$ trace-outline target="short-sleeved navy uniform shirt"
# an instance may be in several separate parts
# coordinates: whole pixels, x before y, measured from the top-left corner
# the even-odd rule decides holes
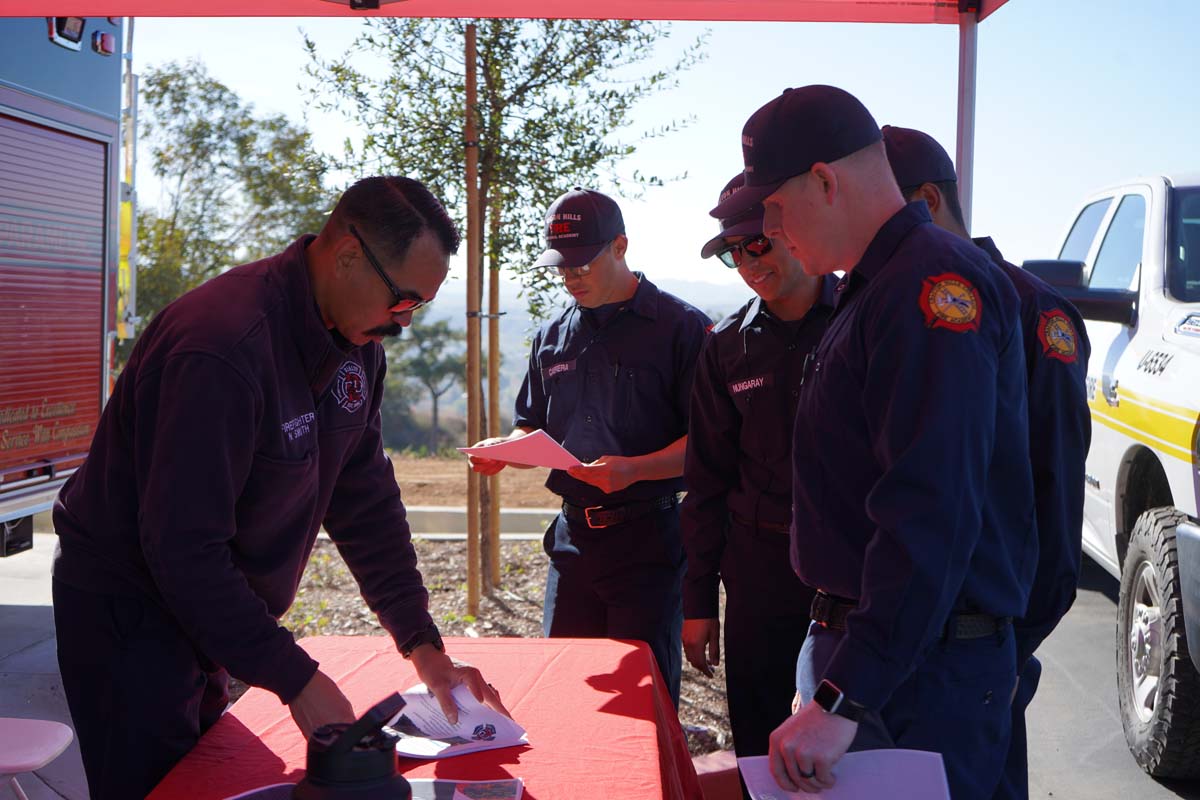
[[[532,343],[529,368],[516,401],[515,427],[542,428],[585,464],[605,455],[638,456],[658,451],[687,434],[688,404],[696,362],[710,323],[705,313],[661,290],[639,272],[639,284],[632,299],[591,310],[573,304],[538,330]],[[572,504],[611,506],[658,497],[683,490],[683,478],[639,482],[610,495],[559,470],[552,470],[545,486]]]
[[[1012,281],[1019,297],[1028,385],[1030,455],[1033,471],[1039,545],[1038,564],[1027,610],[1015,624],[1018,664],[1023,664],[1073,604],[1080,568],[1085,463],[1091,436],[1090,414],[1086,396],[1086,372],[1091,350],[1084,322],[1075,307],[1053,288],[1030,273],[1006,261],[990,237],[973,240]]]
[[[819,341],[832,309],[836,277],[825,278],[817,302],[801,320],[783,321],[774,316],[758,296],[714,326],[701,354],[692,395],[685,477],[688,491],[681,508],[683,533],[688,553],[688,570],[684,588],[684,614],[688,619],[718,617],[720,567],[730,515],[749,524],[785,528],[791,523],[792,503],[791,429],[798,401],[802,363]]]
[[[858,603],[823,675],[858,702],[877,710],[922,661],[954,611],[1017,617],[1024,612],[1037,558],[1037,538],[1028,447],[1025,368],[1016,291],[978,247],[934,226],[924,203],[909,203],[881,227],[861,259],[840,284],[831,324],[805,372],[793,434],[794,520],[805,520],[805,527],[793,526],[792,563],[803,582]]]

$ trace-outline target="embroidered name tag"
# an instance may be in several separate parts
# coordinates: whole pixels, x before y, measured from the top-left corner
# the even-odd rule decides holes
[[[311,424],[315,418],[315,413],[309,412],[281,424],[281,429],[290,442],[311,433]]]
[[[772,387],[774,383],[772,374],[768,374],[761,376],[753,377],[740,381],[729,384],[729,390],[731,394],[737,394],[755,389]]]
[[[561,362],[542,368],[543,379],[548,380],[558,375],[576,370],[576,359]]]

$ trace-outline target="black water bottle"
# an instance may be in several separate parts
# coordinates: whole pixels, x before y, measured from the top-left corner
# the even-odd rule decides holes
[[[394,693],[373,707],[352,724],[339,723],[323,726],[314,731],[308,743],[306,777],[293,789],[292,800],[411,800],[411,787],[398,771],[395,747],[398,737],[382,730],[386,723],[397,715],[406,703],[398,694]]]

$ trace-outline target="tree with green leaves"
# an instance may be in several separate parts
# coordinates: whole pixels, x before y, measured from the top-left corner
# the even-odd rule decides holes
[[[364,30],[346,54],[325,59],[306,36],[313,103],[320,109],[340,112],[364,132],[358,142],[348,138],[340,167],[357,171],[402,173],[425,182],[462,224],[466,216],[464,131],[465,113],[465,28],[470,23],[477,25],[480,217],[473,221],[485,235],[480,239],[491,269],[530,265],[542,247],[542,215],[554,198],[573,185],[598,186],[603,175],[607,183],[634,196],[645,186],[662,184],[663,176],[635,174],[624,181],[616,168],[646,138],[663,135],[683,124],[677,122],[621,140],[636,105],[675,84],[677,73],[701,59],[704,36],[684,48],[668,67],[647,67],[647,63],[671,30],[651,22],[614,20],[410,19],[381,18],[366,21]],[[554,271],[520,271],[531,316],[543,318],[553,305]]]
[[[402,336],[388,347],[393,352],[390,361],[398,376],[418,383],[428,391],[431,402],[431,418],[429,448],[431,454],[436,454],[440,446],[439,401],[442,395],[464,382],[465,374],[464,332],[450,328],[449,322],[445,319],[424,322],[422,313],[418,312]]]
[[[300,234],[319,231],[336,195],[324,186],[329,164],[313,148],[309,132],[281,115],[257,115],[234,91],[208,74],[199,61],[173,62],[145,70],[141,82],[141,142],[149,150],[148,166],[162,188],[157,203],[143,194],[138,219],[138,313],[146,320],[180,294],[231,266],[278,252]]]

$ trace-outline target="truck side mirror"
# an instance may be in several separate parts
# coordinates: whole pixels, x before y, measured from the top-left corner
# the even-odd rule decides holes
[[[1078,261],[1050,260],[1033,260],[1023,262],[1022,268],[1051,285],[1076,307],[1085,320],[1113,322],[1132,327],[1137,323],[1137,292],[1128,290],[1088,288],[1085,281],[1085,263]]]
[[[1052,286],[1059,288],[1082,288],[1086,286],[1084,276],[1085,262],[1077,261],[1047,260],[1030,260],[1023,263],[1022,268]]]

